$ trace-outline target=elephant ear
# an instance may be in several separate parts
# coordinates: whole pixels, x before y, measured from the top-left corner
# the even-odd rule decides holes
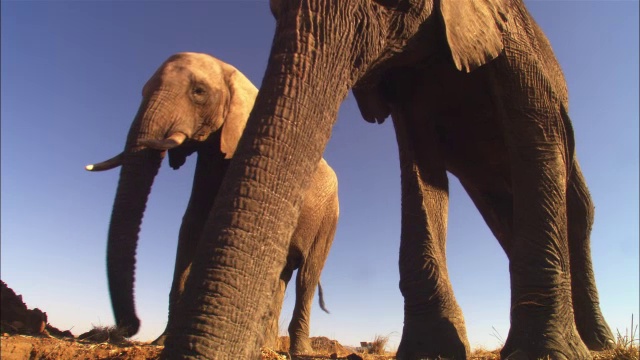
[[[230,96],[228,111],[222,126],[220,144],[220,149],[225,155],[225,159],[230,159],[235,152],[237,145],[246,125],[248,118],[253,107],[258,90],[240,71],[234,70],[227,80]]]
[[[503,49],[502,34],[507,18],[506,14],[507,8],[506,0],[440,0],[440,11],[443,20],[447,41],[455,64],[458,70],[469,72],[483,65],[499,56]]]

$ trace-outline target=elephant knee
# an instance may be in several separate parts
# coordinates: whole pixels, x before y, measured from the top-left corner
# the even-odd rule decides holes
[[[568,206],[567,205],[568,215],[568,219],[570,227],[578,227],[590,232],[594,220],[595,208],[591,196],[586,189],[582,189],[572,186],[569,191]]]

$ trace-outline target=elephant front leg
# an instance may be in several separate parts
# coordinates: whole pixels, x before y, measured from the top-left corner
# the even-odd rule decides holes
[[[400,257],[400,289],[404,298],[404,323],[403,332],[397,355],[398,359],[444,358],[466,359],[469,353],[469,346],[462,312],[454,296],[447,270],[445,249],[448,201],[448,182],[444,165],[432,139],[412,140],[399,121],[394,117],[400,152],[402,191],[402,219]],[[416,151],[421,154],[420,162],[415,156]]]
[[[176,255],[176,260],[173,280],[169,296],[169,306],[167,326],[161,335],[151,343],[155,345],[163,345],[169,333],[171,325],[176,316],[178,306],[183,293],[185,284],[191,268],[191,264],[195,256],[195,252],[204,220],[191,219],[189,210],[187,210],[181,227]]]
[[[594,214],[594,207],[584,179],[577,161],[574,159],[567,192],[568,231],[572,295],[576,326],[582,339],[590,350],[600,351],[614,346],[613,334],[605,321],[600,309],[598,296],[591,259],[590,242],[590,235]]]
[[[400,253],[400,289],[404,298],[404,324],[402,337],[398,352],[398,359],[412,359],[442,356],[447,358],[464,359],[470,354],[463,315],[461,310],[455,299],[447,271],[445,250],[446,228],[446,218],[448,203],[448,194],[446,185],[440,186],[423,181],[416,167],[403,171],[402,200],[402,229]],[[412,180],[405,180],[408,175]],[[441,177],[447,178],[444,172]]]
[[[183,294],[186,281],[188,277],[192,263],[196,255],[196,249],[206,221],[222,181],[226,165],[217,151],[217,142],[212,144],[206,143],[199,152],[191,195],[180,229],[176,254],[176,259],[173,280],[169,296],[169,310],[167,326],[163,332],[152,344],[163,345],[172,325],[176,318],[179,304]]]

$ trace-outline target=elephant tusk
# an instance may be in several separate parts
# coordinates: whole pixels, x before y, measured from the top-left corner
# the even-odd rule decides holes
[[[179,132],[176,132],[168,137],[162,140],[151,140],[153,139],[141,140],[139,141],[139,145],[145,146],[157,150],[167,150],[172,149],[182,144],[186,140],[187,136],[183,133]]]
[[[102,171],[109,170],[122,165],[122,163],[123,153],[120,153],[112,158],[102,162],[96,164],[92,164],[85,166],[85,169],[89,171]]]

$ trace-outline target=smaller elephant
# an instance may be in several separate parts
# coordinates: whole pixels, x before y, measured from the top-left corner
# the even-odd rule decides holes
[[[100,171],[122,166],[109,229],[107,256],[108,275],[111,299],[117,326],[125,330],[129,337],[138,332],[140,323],[135,311],[133,291],[136,246],[141,222],[153,180],[167,151],[171,168],[177,169],[185,163],[186,157],[197,151],[198,155],[191,196],[180,228],[173,281],[170,295],[168,324],[164,332],[155,342],[162,345],[173,323],[201,234],[231,159],[244,129],[258,91],[254,85],[237,69],[209,55],[197,53],[177,53],[164,62],[143,88],[141,105],[131,127],[122,153],[106,161],[85,167],[91,171]],[[316,285],[319,289],[320,305],[325,311],[319,279],[335,234],[339,212],[337,176],[325,160],[321,158],[311,182],[307,184],[301,212],[270,312],[272,318],[265,332],[265,345],[273,347],[278,335],[278,321],[286,287],[294,270],[298,269],[296,281],[296,302],[289,328],[292,354],[308,353],[312,350],[309,338],[310,311]]]

